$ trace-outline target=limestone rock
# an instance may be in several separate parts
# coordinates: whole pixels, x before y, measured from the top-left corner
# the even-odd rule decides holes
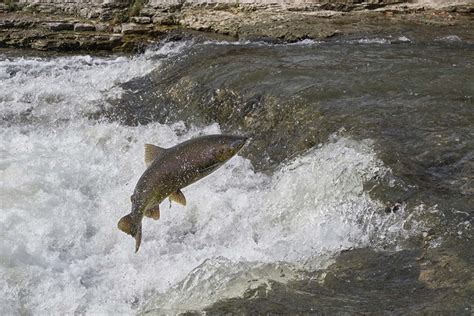
[[[113,13],[110,11],[103,11],[105,12],[101,12],[99,16],[99,20],[102,21],[109,21],[113,19]]]
[[[150,17],[142,16],[135,16],[130,18],[133,23],[142,24],[147,24],[151,23],[151,19]]]
[[[151,29],[151,27],[134,23],[123,23],[121,29],[122,34],[143,34],[148,33]]]
[[[161,13],[154,16],[153,16],[152,20],[154,24],[165,25],[173,25],[177,24],[175,20],[175,16],[172,14]]]
[[[76,23],[74,26],[74,31],[86,31],[84,32],[91,31],[95,31],[96,29],[95,25],[94,24],[84,23]]]
[[[155,14],[156,10],[152,8],[147,7],[149,8],[144,8],[140,10],[140,16],[151,17]]]
[[[58,31],[73,30],[74,28],[74,24],[69,22],[48,22],[50,23],[46,23],[46,27],[52,31]]]
[[[105,23],[97,23],[95,26],[96,31],[101,32],[109,32],[113,30],[112,28],[109,24]],[[114,32],[116,33],[120,32],[119,30],[118,32]]]
[[[0,29],[6,29],[10,28],[14,26],[14,22],[9,20],[0,20]]]
[[[61,10],[59,9],[61,8],[48,5],[43,5],[45,6],[38,6],[38,11],[42,12],[41,13],[51,14],[58,13],[56,12]]]
[[[40,39],[33,42],[32,41],[31,47],[34,49],[43,50],[47,49],[50,44],[50,42],[46,40]]]
[[[13,23],[13,27],[16,28],[25,29],[33,26],[34,24],[34,22],[33,21],[25,20],[15,20]]]
[[[94,19],[99,18],[100,14],[100,12],[96,11],[88,11],[88,12],[85,16],[91,19]]]

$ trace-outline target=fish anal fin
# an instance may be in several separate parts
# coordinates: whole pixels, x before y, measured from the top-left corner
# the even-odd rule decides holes
[[[170,195],[169,194],[169,199],[175,202],[184,206],[186,205],[186,199],[184,195],[180,189],[178,189],[178,190]]]
[[[147,207],[145,210],[144,215],[151,218],[155,220],[157,220],[160,218],[160,214],[159,203],[157,203]]]
[[[162,153],[167,149],[154,145],[150,144],[146,144],[144,145],[145,149],[145,164],[148,166]]]

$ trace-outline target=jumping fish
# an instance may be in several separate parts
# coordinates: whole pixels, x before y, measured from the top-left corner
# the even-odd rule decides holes
[[[138,181],[131,197],[132,206],[131,213],[121,218],[118,223],[119,229],[135,238],[135,252],[139,250],[142,234],[142,220],[145,215],[156,220],[160,218],[160,211],[159,204],[168,197],[179,204],[186,205],[186,199],[181,189],[201,179],[216,170],[237,153],[244,146],[247,137],[226,135],[208,135],[194,138],[167,149],[150,144],[145,144],[145,161],[147,168]]]

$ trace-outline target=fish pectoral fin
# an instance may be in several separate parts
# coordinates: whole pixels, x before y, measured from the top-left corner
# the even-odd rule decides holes
[[[163,153],[166,149],[163,148],[155,145],[149,144],[145,144],[145,163],[147,166],[148,167],[159,155]]]
[[[186,205],[186,199],[184,195],[181,190],[178,189],[178,190],[170,195],[169,194],[169,199],[175,202],[184,206]]]
[[[160,214],[159,203],[157,203],[147,207],[145,210],[144,215],[151,218],[155,220],[157,220],[160,218]]]

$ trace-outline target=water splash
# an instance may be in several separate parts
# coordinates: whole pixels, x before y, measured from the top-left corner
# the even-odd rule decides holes
[[[63,119],[80,118],[86,113],[94,112],[109,105],[104,99],[120,97],[122,90],[118,85],[138,76],[143,76],[160,66],[162,59],[181,53],[190,46],[190,41],[169,42],[138,56],[130,58],[121,56],[107,58],[87,56],[70,56],[51,59],[47,58],[0,58],[0,78],[2,85],[0,92],[0,114],[5,117],[25,113],[46,119]]]
[[[363,182],[386,171],[368,143],[339,138],[294,160],[272,176],[255,173],[249,161],[240,157],[235,158],[217,172],[184,190],[189,205],[185,208],[174,204],[169,210],[163,203],[162,219],[156,222],[149,220],[144,221],[143,246],[138,254],[133,253],[133,240],[116,228],[116,222],[130,207],[129,197],[138,178],[143,171],[143,142],[151,142],[167,147],[195,135],[220,132],[218,126],[212,125],[204,129],[193,129],[181,136],[183,124],[165,125],[155,124],[133,128],[108,123],[92,124],[79,121],[52,129],[38,127],[33,133],[25,132],[23,126],[1,130],[1,138],[10,140],[0,145],[0,182],[2,206],[0,218],[0,235],[2,292],[12,294],[3,296],[1,304],[8,311],[18,312],[23,308],[30,312],[72,313],[77,312],[131,313],[144,302],[149,293],[166,291],[208,258],[223,257],[238,265],[248,262],[270,263],[280,261],[315,266],[320,255],[336,253],[342,249],[385,242],[387,236],[402,234],[403,213],[387,216],[378,212],[381,206],[363,191]],[[397,238],[389,238],[391,244]]]
[[[462,41],[462,40],[459,36],[455,35],[450,35],[443,37],[439,37],[434,40],[440,42],[453,43],[461,43]]]

